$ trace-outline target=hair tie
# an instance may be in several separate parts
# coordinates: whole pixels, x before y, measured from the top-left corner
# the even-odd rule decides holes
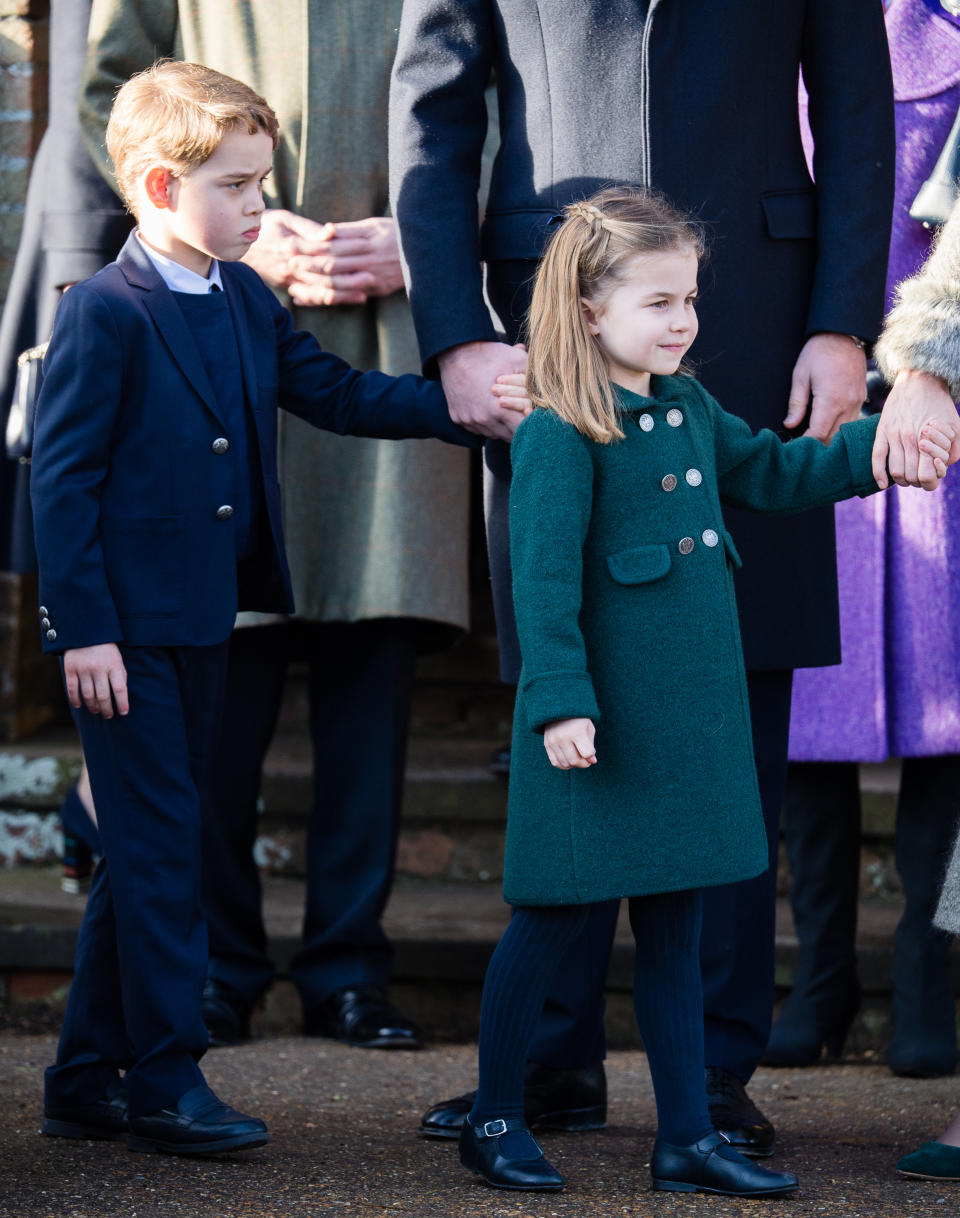
[[[591,203],[587,202],[576,202],[567,207],[567,213],[569,217],[575,216],[581,218],[591,225],[597,223],[606,229],[605,217],[598,207]]]

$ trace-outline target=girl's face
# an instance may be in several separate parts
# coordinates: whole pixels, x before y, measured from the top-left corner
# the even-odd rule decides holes
[[[666,375],[675,373],[698,332],[698,321],[694,307],[697,290],[698,258],[692,249],[636,255],[627,262],[624,275],[615,287],[598,302],[582,299],[581,307],[586,324],[603,352],[612,381],[640,395],[649,396],[651,373]]]

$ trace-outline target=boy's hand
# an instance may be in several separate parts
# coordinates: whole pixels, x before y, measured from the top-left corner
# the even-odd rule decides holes
[[[502,406],[518,412],[525,416],[532,411],[533,405],[527,393],[526,384],[526,377],[524,373],[511,373],[498,376],[492,387],[492,392]]]
[[[544,730],[544,743],[550,762],[554,767],[564,770],[572,768],[588,768],[597,762],[596,752],[594,747],[595,725],[589,718],[574,718],[554,722]]]
[[[118,713],[123,717],[129,710],[125,667],[118,647],[113,642],[66,650],[64,654],[64,669],[67,694],[71,706],[78,709],[83,705],[93,714],[100,714],[109,720],[114,714],[114,701]]]

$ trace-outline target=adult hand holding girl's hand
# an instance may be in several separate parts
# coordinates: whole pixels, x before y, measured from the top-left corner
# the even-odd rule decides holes
[[[939,477],[930,445],[934,432],[949,438],[948,453],[943,463],[948,466],[960,459],[960,431],[956,407],[943,380],[928,373],[904,369],[898,374],[883,408],[873,451],[873,475],[879,486],[885,488],[891,480],[901,486],[922,486],[928,490],[935,489]]]
[[[544,745],[552,765],[563,770],[574,768],[587,768],[597,763],[596,751],[594,746],[595,724],[588,718],[574,718],[557,721],[549,725],[544,732]]]
[[[107,643],[66,650],[64,654],[64,671],[67,694],[70,705],[77,709],[84,705],[92,714],[99,714],[108,720],[114,716],[114,701],[118,712],[122,717],[129,712],[126,672],[119,649],[115,643]]]

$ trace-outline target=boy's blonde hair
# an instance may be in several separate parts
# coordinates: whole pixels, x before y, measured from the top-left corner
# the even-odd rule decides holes
[[[623,280],[628,262],[636,255],[691,250],[701,259],[705,249],[703,230],[697,222],[674,209],[661,195],[629,187],[612,187],[565,208],[565,219],[548,247],[537,272],[527,327],[528,364],[527,390],[535,406],[551,409],[589,438],[604,444],[624,437],[603,351],[589,330],[581,308],[581,298],[600,306],[607,294]]]
[[[129,79],[118,91],[110,115],[106,135],[107,150],[113,162],[117,183],[130,210],[135,212],[135,188],[140,175],[151,166],[162,165],[177,177],[204,163],[215,152],[227,130],[239,128],[254,134],[261,130],[271,138],[275,150],[279,142],[279,127],[274,111],[262,97],[244,83],[202,65],[172,60],[161,60]]]

